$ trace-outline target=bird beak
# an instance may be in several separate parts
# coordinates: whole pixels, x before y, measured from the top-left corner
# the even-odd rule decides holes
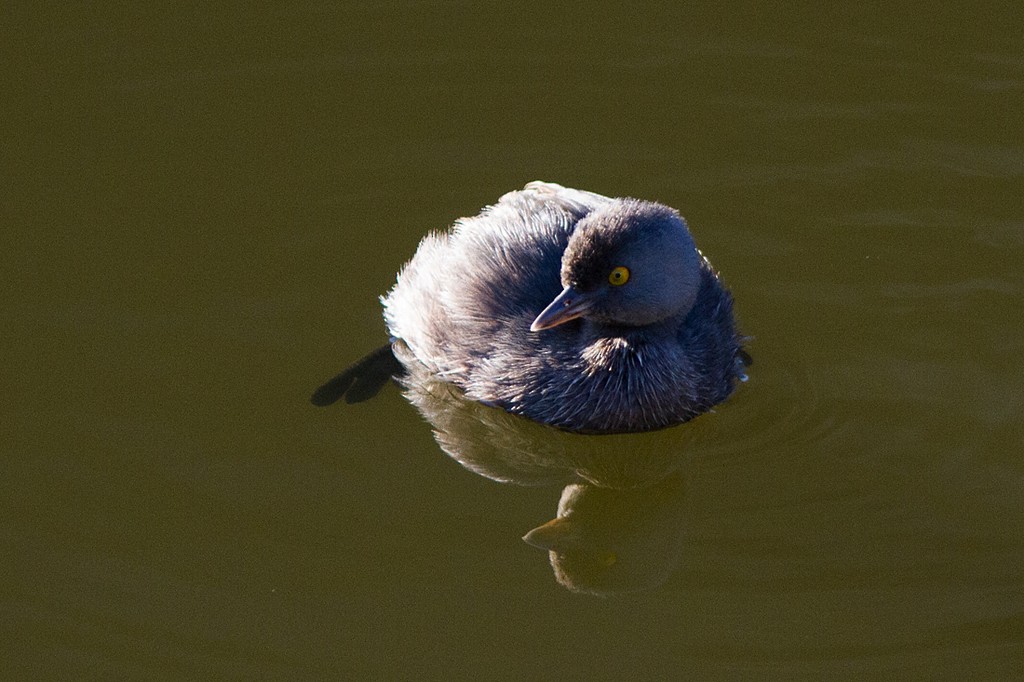
[[[581,531],[577,523],[565,517],[558,517],[528,532],[522,539],[527,543],[540,549],[555,551],[562,550],[579,542],[581,538]]]
[[[530,330],[535,332],[551,328],[582,316],[592,307],[594,300],[592,294],[582,293],[570,286],[566,286],[562,292],[540,313],[530,326]]]

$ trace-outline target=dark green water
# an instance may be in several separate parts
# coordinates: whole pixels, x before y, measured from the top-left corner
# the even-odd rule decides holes
[[[8,12],[3,113],[4,409],[0,531],[8,557],[0,589],[4,676],[13,679],[620,679],[1004,679],[1024,675],[1024,349],[1020,311],[1024,302],[1024,14],[1009,3],[904,13],[811,14],[718,5],[487,9],[476,3],[421,2],[370,7],[311,4],[248,11],[160,6]],[[687,216],[700,246],[731,285],[756,364],[732,401],[697,423],[684,503],[672,518],[679,561],[661,585],[632,595],[597,597],[569,592],[557,582],[546,556],[519,537],[554,516],[561,486],[505,486],[475,475],[442,453],[421,415],[391,387],[371,403],[317,410],[306,399],[319,382],[386,339],[377,302],[422,236],[534,179],[666,202]]]

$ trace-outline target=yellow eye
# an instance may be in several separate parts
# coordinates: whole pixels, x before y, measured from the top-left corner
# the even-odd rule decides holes
[[[623,285],[629,280],[630,274],[629,269],[623,266],[617,266],[609,273],[609,281],[612,285],[619,286]]]

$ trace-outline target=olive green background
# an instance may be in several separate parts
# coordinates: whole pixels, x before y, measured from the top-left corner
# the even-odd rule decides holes
[[[694,3],[501,5],[448,2],[341,4],[300,2],[280,7],[133,3],[7,10],[2,60],[3,390],[0,533],[6,556],[0,588],[0,657],[8,679],[962,679],[1024,675],[1024,378],[1021,313],[1024,296],[1024,14],[1013,3],[805,13],[777,5]],[[660,590],[604,599],[569,593],[556,583],[546,557],[519,538],[554,515],[559,489],[504,486],[469,473],[441,452],[419,414],[390,386],[372,403],[318,410],[306,398],[322,380],[387,339],[377,301],[427,230],[440,229],[532,179],[663,201],[685,214],[700,246],[731,286],[755,362],[749,382],[715,415],[716,438],[693,470],[680,568]]]

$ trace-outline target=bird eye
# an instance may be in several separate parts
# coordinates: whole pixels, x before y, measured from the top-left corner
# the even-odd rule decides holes
[[[624,284],[629,280],[630,274],[629,269],[623,266],[617,266],[609,273],[609,281],[612,285],[619,286]]]

